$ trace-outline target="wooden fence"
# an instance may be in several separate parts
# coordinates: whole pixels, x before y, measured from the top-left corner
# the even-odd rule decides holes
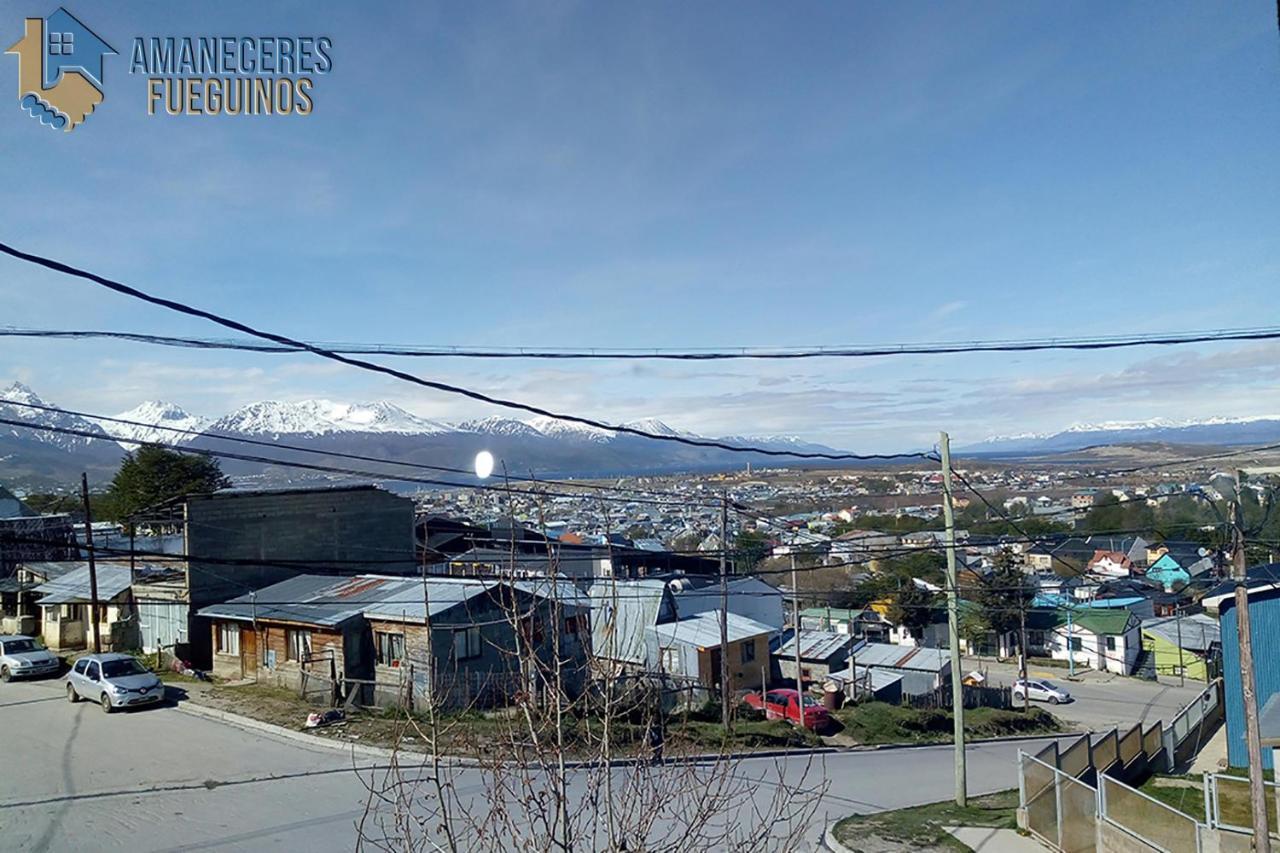
[[[963,685],[962,690],[962,700],[964,709],[973,709],[981,707],[988,707],[1000,709],[1009,709],[1013,707],[1012,690],[1006,687]],[[900,704],[921,709],[933,709],[950,710],[953,706],[952,686],[946,684],[926,694],[912,695],[903,695]]]

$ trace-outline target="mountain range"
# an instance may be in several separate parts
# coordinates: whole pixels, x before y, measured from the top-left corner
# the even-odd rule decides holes
[[[375,459],[466,469],[479,449],[491,450],[513,474],[549,476],[596,476],[722,468],[751,462],[778,464],[776,457],[685,445],[541,416],[522,420],[499,416],[453,423],[423,418],[389,402],[342,403],[325,400],[265,401],[251,404],[216,419],[202,418],[168,402],[148,401],[111,419],[94,419],[0,402],[0,417],[71,429],[84,435],[44,432],[0,423],[0,478],[34,486],[65,485],[84,470],[109,477],[125,452],[146,441],[262,457],[259,461],[223,459],[222,465],[229,475],[278,481],[320,476],[266,460],[356,469],[380,476],[407,475],[405,467],[341,458],[346,453]],[[729,444],[805,452],[833,452],[830,448],[791,436],[730,436],[719,440]],[[624,425],[653,434],[701,438],[651,418]],[[48,406],[30,387],[17,383],[0,392],[1,399]],[[277,445],[269,449],[220,440],[219,436],[246,438]],[[430,472],[408,470],[407,476],[441,479]],[[301,452],[286,446],[304,447],[313,452]],[[452,482],[467,479],[451,474]]]
[[[1057,432],[991,436],[980,443],[956,448],[955,452],[976,455],[1010,456],[1021,457],[1074,451],[1092,447],[1157,443],[1168,444],[1210,446],[1235,446],[1274,443],[1280,441],[1280,415],[1244,418],[1215,417],[1201,420],[1184,420],[1154,419],[1143,421],[1115,421],[1092,424],[1078,424]]]

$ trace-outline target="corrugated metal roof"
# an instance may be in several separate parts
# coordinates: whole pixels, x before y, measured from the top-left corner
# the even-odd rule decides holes
[[[871,689],[877,692],[902,680],[903,676],[888,669],[872,668],[863,667],[855,663],[855,677],[861,683],[866,683],[863,679],[869,679]],[[842,685],[848,680],[847,668],[829,672],[828,678]]]
[[[834,655],[851,647],[855,641],[851,635],[819,630],[800,629],[800,655],[803,660],[826,660]],[[794,658],[795,652],[794,630],[788,630],[778,643],[778,648],[772,653],[788,659]]]
[[[678,643],[705,648],[719,648],[721,641],[721,611],[707,611],[679,621],[658,625],[653,629],[663,644]],[[737,614],[729,613],[726,619],[727,638],[730,643],[772,633],[773,629],[768,626]]]
[[[1189,650],[1206,651],[1212,646],[1220,642],[1220,626],[1218,621],[1204,614],[1195,614],[1179,618],[1172,616],[1144,620],[1141,627],[1142,632],[1154,635],[1177,647],[1181,636],[1182,648]]]
[[[936,649],[880,643],[867,643],[858,650],[855,659],[855,665],[935,672],[941,671],[949,666],[949,652],[944,649]]]
[[[33,562],[23,561],[22,567],[51,580],[80,569],[87,569],[87,562],[81,561],[47,561]]]
[[[75,568],[37,587],[33,592],[43,595],[38,604],[47,605],[90,602],[92,598],[89,567],[86,562]],[[97,592],[99,601],[109,601],[131,587],[131,572],[129,567],[105,563],[96,567]]]
[[[425,621],[427,612],[426,603],[430,602],[430,615],[434,617],[499,585],[497,581],[443,577],[429,577],[425,585],[421,579],[411,579],[393,588],[381,591],[371,603],[363,607],[362,611],[367,617],[400,620]]]
[[[363,612],[369,604],[383,600],[393,592],[408,586],[417,586],[419,606],[421,602],[421,584],[420,580],[385,576],[336,577],[325,575],[300,575],[223,603],[204,607],[198,613],[202,616],[248,621],[253,619],[294,622],[330,627],[336,626]]]

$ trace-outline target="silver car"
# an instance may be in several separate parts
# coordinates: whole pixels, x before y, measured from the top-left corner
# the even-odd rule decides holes
[[[78,659],[67,676],[67,698],[72,704],[84,699],[98,703],[107,714],[118,708],[131,707],[159,702],[165,697],[164,685],[157,676],[146,668],[135,658],[126,653],[90,654]]]
[[[0,635],[0,681],[7,682],[16,677],[31,677],[56,673],[61,665],[60,659],[39,645],[33,638],[22,635]]]
[[[1025,697],[1030,700],[1045,701],[1055,705],[1071,701],[1071,696],[1066,690],[1049,681],[1041,679],[1036,680],[1030,679],[1025,680],[1019,679],[1014,682],[1012,689],[1013,698],[1020,701]]]

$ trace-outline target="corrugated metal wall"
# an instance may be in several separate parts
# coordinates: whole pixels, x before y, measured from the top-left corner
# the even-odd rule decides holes
[[[1250,595],[1249,609],[1254,655],[1255,682],[1259,709],[1273,693],[1280,691],[1280,654],[1274,653],[1275,645],[1280,639],[1280,594],[1273,592],[1261,594],[1255,592]],[[1223,659],[1229,764],[1234,767],[1244,767],[1248,765],[1237,629],[1236,610],[1234,606],[1223,606],[1220,619]],[[1272,749],[1262,749],[1263,768],[1272,769]]]

